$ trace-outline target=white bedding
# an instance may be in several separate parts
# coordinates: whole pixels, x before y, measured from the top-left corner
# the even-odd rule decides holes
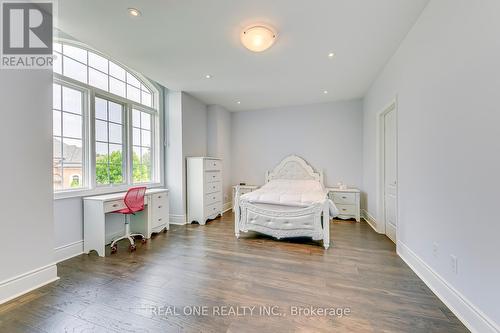
[[[330,205],[330,216],[333,217],[338,215],[338,210],[332,201],[327,198],[327,191],[320,182],[313,180],[272,180],[257,190],[246,194],[242,195],[240,199],[255,204],[284,205],[282,206],[298,207],[305,208],[318,203],[322,203],[326,200],[328,200]]]

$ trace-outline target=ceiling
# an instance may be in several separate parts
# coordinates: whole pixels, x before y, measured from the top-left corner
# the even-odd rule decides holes
[[[236,111],[362,98],[379,72],[395,51],[429,0],[200,0],[63,0],[59,2],[58,28],[70,35],[155,80],[170,89],[185,91],[208,104],[219,104],[232,111]],[[262,53],[254,53],[245,49],[239,41],[240,30],[253,23],[269,24],[278,31],[278,38],[274,46]],[[130,17],[127,10],[130,6],[136,8],[143,14],[137,18]],[[336,52],[333,60],[328,57],[328,52]],[[212,75],[212,79],[205,79],[206,74]]]

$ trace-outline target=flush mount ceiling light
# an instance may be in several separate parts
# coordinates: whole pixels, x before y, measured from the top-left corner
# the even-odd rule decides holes
[[[207,79],[211,79],[212,77],[212,75],[210,74],[206,74],[205,77]]]
[[[251,51],[256,52],[260,52],[264,51],[272,46],[276,40],[277,34],[273,29],[262,25],[254,25],[242,30],[240,38],[242,43],[245,47]]]
[[[328,91],[326,90],[323,91],[324,94],[328,94]]]
[[[128,8],[128,12],[130,16],[135,17],[137,17],[141,15],[141,13],[138,9],[134,8]]]
[[[335,53],[331,52],[328,54],[329,59],[330,58],[331,59],[335,57]]]
[[[235,103],[240,104],[241,104],[241,101],[238,101]]]

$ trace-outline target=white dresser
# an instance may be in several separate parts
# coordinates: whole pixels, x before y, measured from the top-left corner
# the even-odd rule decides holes
[[[335,204],[339,211],[339,215],[336,217],[343,219],[347,219],[354,218],[358,222],[360,222],[360,190],[356,188],[349,188],[345,189],[335,188],[327,188],[329,197]]]
[[[222,160],[217,158],[205,157],[189,157],[187,160],[187,223],[197,222],[202,225],[205,225],[207,220],[216,218],[218,215],[222,215],[223,200],[222,189]]]

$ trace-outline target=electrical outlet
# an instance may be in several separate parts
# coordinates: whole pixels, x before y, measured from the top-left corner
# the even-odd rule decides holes
[[[435,242],[433,244],[433,250],[432,248],[433,254],[434,257],[438,257],[439,253],[439,243]]]
[[[458,261],[456,256],[455,255],[451,255],[450,258],[451,265],[451,269],[454,274],[458,274]]]

